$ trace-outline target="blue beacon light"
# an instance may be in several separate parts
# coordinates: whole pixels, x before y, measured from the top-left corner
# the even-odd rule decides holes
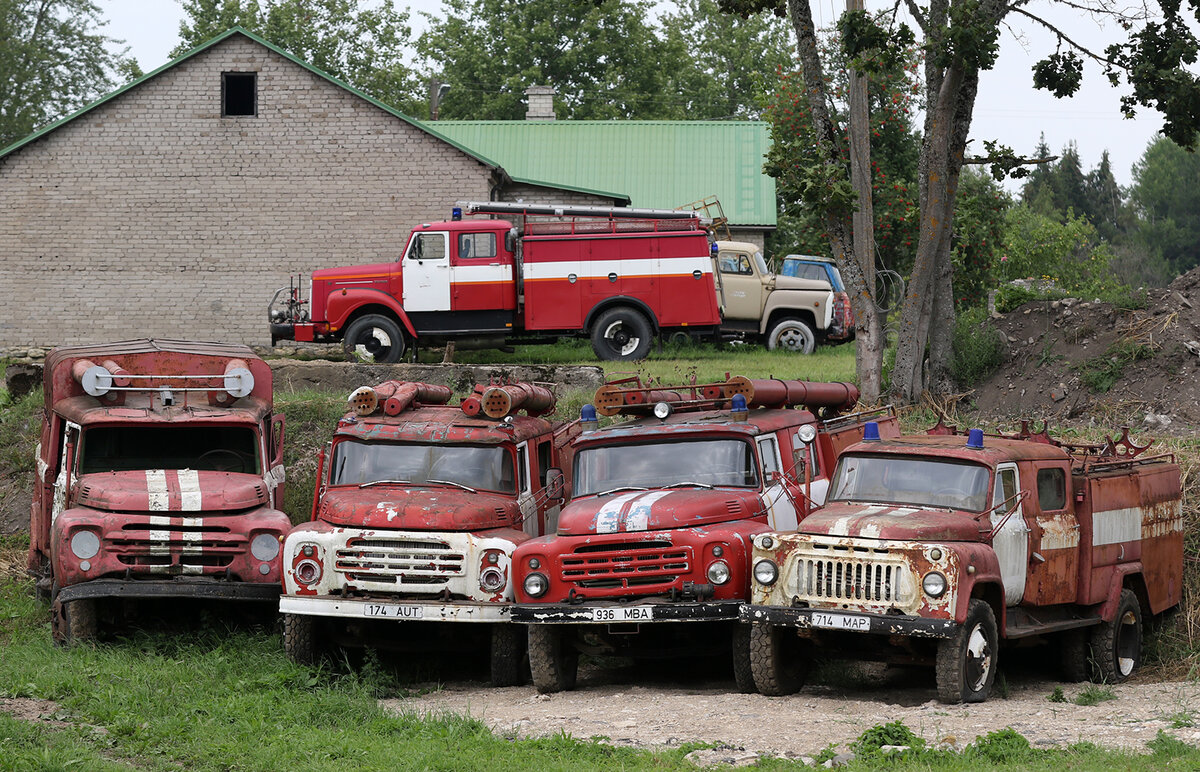
[[[592,404],[584,404],[581,408],[580,419],[581,421],[590,422],[594,422],[598,420],[595,408]]]
[[[463,214],[461,207],[454,207],[452,210],[452,221],[461,221]]]
[[[983,438],[983,429],[975,428],[969,430],[966,447],[973,449],[981,449],[984,447]]]
[[[864,426],[863,442],[878,442],[881,440],[880,436],[878,423],[873,421],[868,421]]]

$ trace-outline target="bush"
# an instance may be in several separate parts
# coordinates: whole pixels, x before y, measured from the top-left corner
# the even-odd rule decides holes
[[[1151,358],[1155,352],[1150,346],[1130,340],[1123,340],[1115,343],[1102,355],[1085,360],[1071,368],[1079,373],[1081,383],[1094,393],[1105,393],[1123,376],[1126,367],[1139,360]]]
[[[953,357],[951,365],[951,375],[960,387],[970,387],[984,380],[1003,363],[1003,346],[999,331],[992,327],[987,318],[986,309],[976,308],[959,314],[956,320],[953,338]]]

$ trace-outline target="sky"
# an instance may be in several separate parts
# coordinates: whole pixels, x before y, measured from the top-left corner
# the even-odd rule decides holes
[[[1070,141],[1076,142],[1085,173],[1098,164],[1103,151],[1108,149],[1118,183],[1129,186],[1132,178],[1131,170],[1162,125],[1157,112],[1142,109],[1135,120],[1122,119],[1119,108],[1120,90],[1110,87],[1097,65],[1085,66],[1084,86],[1075,97],[1061,100],[1031,87],[1032,64],[1054,50],[1054,36],[1037,27],[1030,25],[1008,29],[1002,36],[1001,50],[995,70],[983,73],[974,115],[970,152],[983,153],[982,140],[993,139],[1013,148],[1019,154],[1032,155],[1042,135],[1055,155]],[[150,71],[168,62],[168,52],[179,43],[178,27],[184,15],[177,0],[99,0],[102,15],[110,21],[105,31],[108,36],[123,40],[144,71]],[[1103,28],[1082,13],[1058,14],[1051,20],[1075,39],[1099,52],[1118,35],[1118,31]],[[835,0],[813,0],[814,17],[818,26],[831,25],[845,5]],[[418,11],[439,12],[440,0],[397,0],[397,6],[409,5],[414,32],[424,28]],[[1034,0],[1026,7],[1034,13],[1046,12],[1049,0]],[[866,0],[867,10],[883,8],[879,0]],[[1010,190],[1020,185],[1009,183]]]

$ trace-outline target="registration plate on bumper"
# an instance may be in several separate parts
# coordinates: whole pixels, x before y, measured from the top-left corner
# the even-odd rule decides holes
[[[592,610],[592,620],[598,622],[640,622],[653,620],[653,608],[646,606],[635,606],[633,607],[597,608]]]
[[[412,605],[380,604],[368,603],[363,606],[363,615],[369,617],[396,619],[402,620],[409,619],[421,619],[423,615],[423,610],[421,606]]]
[[[862,632],[869,632],[871,625],[871,619],[867,616],[813,612],[811,618],[811,622],[814,627]]]

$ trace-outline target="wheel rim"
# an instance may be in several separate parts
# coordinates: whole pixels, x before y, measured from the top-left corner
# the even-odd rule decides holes
[[[604,338],[608,343],[612,350],[622,356],[627,356],[633,353],[640,343],[640,339],[631,335],[624,322],[620,321],[614,321],[604,330]]]
[[[1136,664],[1139,646],[1138,633],[1138,621],[1136,615],[1131,611],[1126,611],[1120,620],[1117,631],[1116,650],[1116,662],[1118,671],[1123,678],[1131,674]]]
[[[393,343],[391,337],[386,330],[379,327],[371,327],[358,337],[355,342],[354,352],[361,358],[368,357],[377,359],[390,353]]]
[[[992,666],[992,653],[991,646],[981,624],[977,624],[972,630],[966,645],[964,668],[966,685],[971,692],[978,692],[986,685]]]
[[[777,338],[778,346],[787,350],[792,351],[802,352],[806,350],[808,343],[808,337],[799,328],[789,328],[779,331]]]

